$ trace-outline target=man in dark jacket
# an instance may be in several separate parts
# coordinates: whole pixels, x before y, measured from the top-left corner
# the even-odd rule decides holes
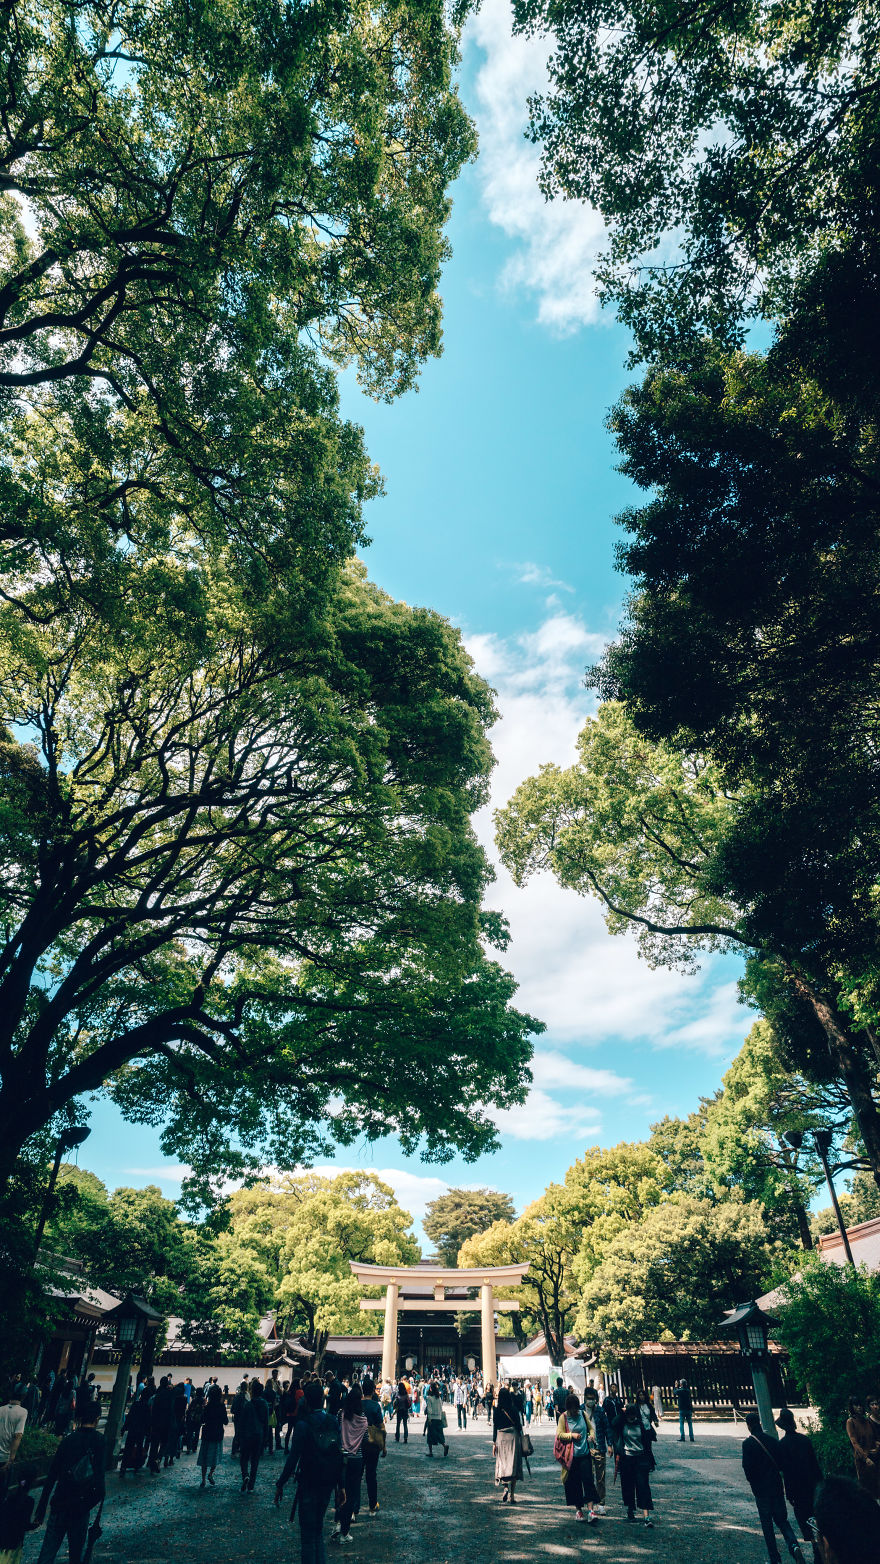
[[[170,1383],[170,1376],[164,1376],[151,1400],[150,1407],[151,1418],[150,1435],[149,1468],[152,1472],[159,1472],[159,1457],[163,1454],[171,1429],[174,1405],[174,1393]]]
[[[343,1463],[340,1434],[336,1419],[323,1410],[324,1391],[320,1381],[314,1380],[306,1384],[304,1394],[306,1413],[297,1417],[288,1456],[276,1487],[276,1502],[280,1502],[286,1482],[296,1473],[298,1481],[296,1503],[301,1533],[301,1564],[323,1564],[325,1557],[322,1532],[324,1519],[332,1493],[342,1479]]]
[[[690,1388],[686,1380],[682,1378],[675,1387],[675,1397],[679,1415],[680,1442],[685,1442],[685,1422],[687,1422],[690,1441],[694,1443],[693,1420],[693,1403]]]
[[[241,1492],[253,1492],[258,1465],[268,1436],[268,1410],[261,1383],[255,1379],[251,1384],[250,1395],[240,1395],[235,1398],[232,1409],[242,1478]]]
[[[813,1514],[816,1489],[822,1481],[822,1472],[812,1443],[808,1436],[797,1431],[795,1417],[790,1408],[784,1407],[776,1420],[778,1426],[784,1430],[778,1449],[786,1496],[796,1518],[802,1537],[812,1543],[815,1561],[821,1564],[821,1559],[815,1544],[809,1521]]]
[[[804,1556],[788,1520],[783,1483],[778,1441],[763,1431],[758,1413],[749,1413],[745,1419],[749,1433],[742,1446],[742,1466],[754,1496],[771,1564],[781,1564],[774,1527],[778,1528],[784,1539],[792,1557],[799,1564],[805,1564]]]
[[[66,1536],[70,1559],[80,1560],[86,1542],[90,1510],[104,1499],[105,1491],[105,1440],[96,1430],[98,1411],[96,1403],[90,1402],[84,1412],[80,1427],[63,1438],[54,1454],[34,1518],[34,1526],[41,1525],[49,1507],[49,1517],[38,1564],[52,1564]]]

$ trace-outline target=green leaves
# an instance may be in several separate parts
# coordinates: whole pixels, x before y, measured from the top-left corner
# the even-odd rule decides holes
[[[484,1231],[496,1222],[510,1222],[516,1217],[513,1202],[510,1196],[490,1188],[464,1189],[450,1188],[447,1193],[428,1203],[423,1223],[425,1233],[446,1265],[455,1266],[459,1251],[466,1240]]]
[[[714,893],[711,862],[731,818],[731,801],[724,794],[717,769],[698,755],[681,755],[671,746],[650,744],[639,735],[622,706],[608,702],[586,724],[578,740],[579,761],[568,770],[546,765],[517,789],[507,808],[496,813],[496,841],[503,861],[519,885],[540,868],[550,868],[563,885],[600,899],[610,931],[619,932],[634,924],[642,952],[651,963],[692,965],[695,946],[720,949],[740,940],[736,909]]]
[[[872,6],[849,3],[829,8],[812,3],[782,9],[770,0],[731,0],[723,6],[659,6],[635,0],[517,0],[514,17],[520,30],[551,35],[550,89],[532,102],[531,135],[544,146],[543,181],[546,193],[590,202],[604,215],[610,238],[598,279],[606,297],[634,332],[640,353],[649,359],[706,334],[729,345],[741,340],[745,318],[785,314],[795,276],[863,224],[875,178],[877,16]]]
[[[480,903],[491,872],[470,825],[492,762],[485,732],[494,710],[455,633],[436,616],[391,602],[353,566],[320,633],[303,642],[278,611],[267,643],[228,573],[217,570],[197,583],[206,609],[193,634],[180,633],[172,592],[158,615],[150,592],[119,605],[120,636],[107,640],[90,618],[21,632],[0,670],[0,693],[19,730],[36,734],[40,751],[9,741],[0,857],[6,866],[0,905],[8,933],[0,974],[8,1000],[3,1112],[8,1101],[10,1149],[73,1097],[105,1087],[131,1117],[166,1125],[166,1145],[182,1151],[205,1198],[225,1169],[248,1170],[267,1160],[288,1168],[323,1149],[330,1129],[343,1141],[398,1132],[405,1146],[445,1159],[458,1148],[470,1157],[496,1142],[488,1106],[523,1100],[532,1032],[540,1025],[511,1008],[515,984],[483,951]],[[44,776],[44,814],[33,819],[22,777]],[[167,558],[157,565],[171,581],[180,567]]]

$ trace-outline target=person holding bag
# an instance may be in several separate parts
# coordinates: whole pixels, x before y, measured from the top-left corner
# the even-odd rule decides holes
[[[444,1458],[448,1453],[449,1447],[445,1436],[446,1416],[441,1399],[439,1385],[435,1380],[430,1386],[425,1403],[426,1412],[425,1423],[425,1433],[428,1443],[427,1458],[433,1457],[433,1445],[442,1443]]]
[[[581,1408],[577,1395],[571,1391],[567,1395],[565,1409],[559,1414],[553,1455],[561,1465],[566,1504],[575,1508],[575,1519],[579,1522],[595,1523],[594,1505],[598,1502],[593,1473],[593,1454],[596,1444],[593,1426]],[[589,1508],[584,1515],[585,1504]]]
[[[523,1479],[523,1439],[522,1418],[512,1391],[503,1386],[498,1392],[493,1414],[493,1454],[495,1458],[495,1485],[505,1484],[501,1502],[515,1503],[515,1490],[517,1482]]]
[[[384,1419],[373,1379],[367,1375],[362,1382],[362,1408],[368,1424],[366,1438],[363,1445],[364,1479],[366,1485],[370,1517],[375,1516],[379,1510],[377,1479],[378,1461],[387,1455]]]

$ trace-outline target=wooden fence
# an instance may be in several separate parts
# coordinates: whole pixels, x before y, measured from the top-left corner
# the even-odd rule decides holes
[[[711,1409],[733,1408],[747,1410],[756,1406],[750,1366],[738,1349],[726,1344],[710,1344],[670,1343],[666,1344],[648,1344],[638,1353],[622,1357],[618,1366],[624,1393],[633,1394],[638,1388],[660,1386],[665,1409],[674,1408],[674,1386],[682,1378],[687,1380],[695,1407]],[[772,1405],[806,1405],[801,1389],[791,1377],[786,1354],[772,1348],[767,1371]]]

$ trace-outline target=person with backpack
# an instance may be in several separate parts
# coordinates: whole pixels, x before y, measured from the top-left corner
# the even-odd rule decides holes
[[[342,1498],[336,1509],[336,1524],[331,1538],[332,1542],[344,1543],[349,1540],[352,1520],[359,1512],[364,1459],[364,1447],[367,1437],[369,1425],[363,1410],[361,1387],[353,1384],[348,1393],[345,1404],[338,1417],[343,1458],[343,1489]]]
[[[214,1384],[210,1389],[206,1400],[202,1403],[201,1424],[201,1442],[197,1461],[202,1473],[200,1487],[204,1489],[206,1482],[214,1486],[214,1473],[222,1457],[222,1449],[225,1430],[228,1420],[223,1396],[218,1385]]]
[[[691,1391],[687,1381],[682,1378],[676,1385],[674,1393],[679,1414],[680,1442],[685,1442],[685,1423],[687,1423],[690,1441],[694,1443],[693,1420],[693,1403]]]
[[[403,1440],[404,1444],[408,1443],[408,1420],[411,1408],[411,1400],[406,1384],[401,1381],[398,1385],[393,1404],[396,1418],[395,1442],[400,1442],[401,1426],[403,1429]]]
[[[759,1415],[754,1411],[746,1415],[746,1423],[749,1433],[742,1446],[742,1466],[755,1500],[769,1558],[771,1564],[781,1564],[774,1528],[778,1528],[796,1564],[805,1564],[804,1557],[788,1518],[783,1484],[782,1467],[777,1440],[763,1431]]]
[[[326,1564],[323,1530],[324,1518],[334,1489],[339,1489],[342,1481],[343,1461],[340,1431],[336,1420],[323,1410],[324,1391],[320,1380],[309,1380],[305,1386],[304,1397],[306,1411],[296,1418],[290,1449],[276,1487],[276,1503],[280,1503],[286,1483],[296,1474],[297,1492],[291,1516],[298,1514],[300,1528],[301,1564]]]
[[[85,1410],[80,1426],[62,1439],[54,1454],[34,1518],[34,1527],[42,1525],[48,1509],[49,1517],[37,1564],[52,1564],[67,1537],[70,1560],[81,1560],[87,1536],[90,1511],[105,1499],[105,1440],[97,1431],[98,1406],[92,1401]]]

